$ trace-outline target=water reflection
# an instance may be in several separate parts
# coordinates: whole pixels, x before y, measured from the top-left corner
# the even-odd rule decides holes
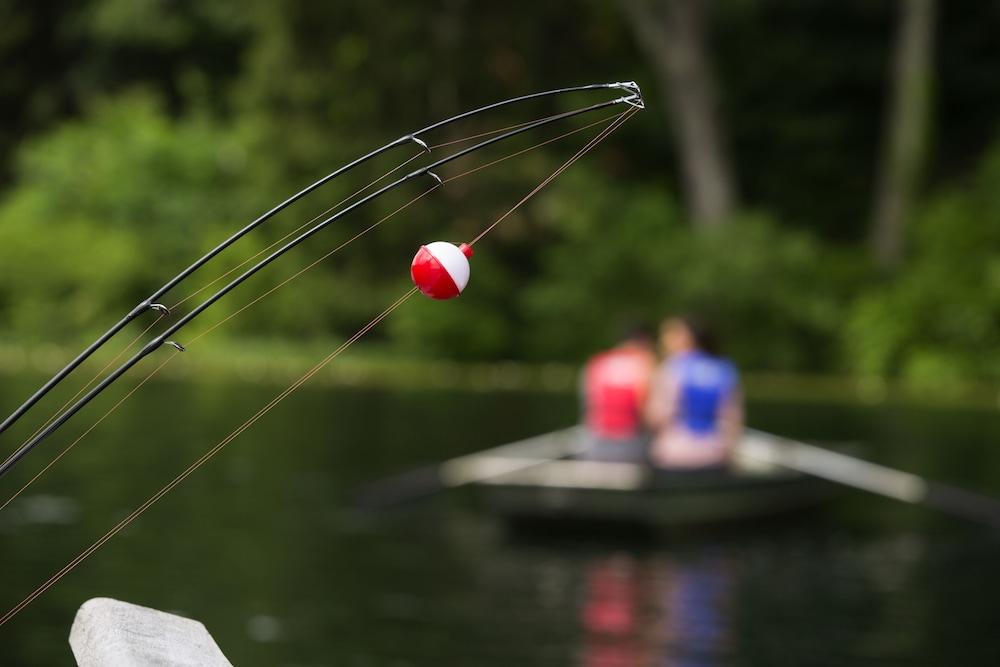
[[[675,558],[664,555],[640,560],[629,554],[618,553],[596,559],[587,567],[584,599],[581,614],[584,637],[580,664],[586,667],[622,667],[652,664],[668,667],[709,667],[725,663],[732,653],[730,598],[733,587],[733,571],[724,560],[713,552]]]
[[[582,609],[582,623],[585,630],[583,658],[580,664],[590,667],[618,667],[641,664],[647,648],[644,644],[641,629],[646,624],[641,619],[643,601],[640,595],[645,589],[636,563],[627,555],[620,554],[612,557],[597,560],[587,568],[586,577],[585,599]]]
[[[88,597],[108,595],[182,613],[204,621],[235,665],[544,665],[1000,664],[995,625],[1000,615],[1000,543],[988,535],[945,518],[856,494],[846,496],[828,522],[799,521],[648,544],[587,534],[580,541],[513,540],[492,516],[460,493],[442,496],[383,520],[363,520],[342,511],[347,489],[382,475],[558,428],[571,420],[577,408],[573,395],[349,391],[305,387],[295,400],[284,404],[0,631],[0,665],[43,667],[69,663],[66,638],[75,608]],[[0,568],[6,576],[3,603],[11,606],[275,393],[273,388],[218,384],[158,383],[147,387],[0,516]],[[869,440],[874,458],[1000,494],[999,414],[883,412],[833,406],[754,405],[755,426],[808,438]],[[31,475],[73,432],[42,451],[19,475]],[[8,403],[33,388],[0,385]],[[171,405],[184,419],[161,420],[164,405]],[[2,485],[8,493],[25,481],[17,477]]]
[[[663,626],[665,632],[661,665],[700,667],[719,664],[719,659],[731,653],[731,633],[729,604],[732,591],[732,572],[725,562],[715,554],[706,554],[689,561],[657,562],[659,577],[662,581],[661,596],[664,613]]]

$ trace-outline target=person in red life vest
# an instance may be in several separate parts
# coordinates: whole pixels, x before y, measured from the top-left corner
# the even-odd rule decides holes
[[[743,425],[743,405],[737,372],[732,363],[719,355],[715,337],[705,323],[695,317],[675,317],[665,321],[661,328],[661,344],[665,357],[653,380],[646,412],[647,422],[654,431],[649,458],[657,467],[673,469],[703,469],[725,466],[742,433]]]
[[[618,345],[591,358],[582,374],[582,389],[585,424],[589,439],[587,450],[583,457],[594,460],[643,462],[645,458],[648,439],[643,418],[643,411],[656,361],[652,337],[643,327],[636,327],[629,330]]]

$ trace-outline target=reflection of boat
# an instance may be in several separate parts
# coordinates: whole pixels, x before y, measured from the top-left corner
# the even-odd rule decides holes
[[[668,526],[752,519],[807,508],[830,498],[837,488],[821,480],[776,466],[770,453],[787,442],[760,432],[749,432],[739,446],[735,460],[728,469],[677,473],[656,471],[646,465],[569,459],[585,450],[585,436],[579,428],[572,428],[457,460],[449,474],[470,479],[489,509],[509,518],[622,521]]]

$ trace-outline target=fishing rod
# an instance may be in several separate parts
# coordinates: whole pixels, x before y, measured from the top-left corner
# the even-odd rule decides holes
[[[414,144],[429,154],[432,150],[420,136],[467,118],[509,105],[536,99],[592,90],[617,89],[627,94],[613,101],[642,107],[641,90],[635,82],[629,81],[565,87],[511,98],[479,107],[431,124],[416,131],[402,136],[342,166],[289,197],[231,235],[172,278],[137,305],[47,381],[5,419],[0,425],[0,433],[6,431],[72,372],[136,318],[150,310],[166,315],[170,310],[158,300],[219,254],[272,217],[307,195],[352,169],[384,153],[405,145]],[[9,467],[5,464],[0,471],[1,476]],[[567,117],[558,113],[553,119]]]
[[[148,498],[8,611],[0,617],[0,627],[8,622],[80,564],[92,555],[192,474],[221,452],[226,447],[360,339],[421,290],[419,283],[408,290],[271,400]],[[602,130],[515,204],[469,242],[470,246],[478,242],[499,224],[623,124],[643,107],[641,99],[630,96],[627,102],[632,107],[614,117],[609,125]],[[474,470],[466,470],[467,465],[457,460],[457,470],[447,470],[447,477],[454,483],[482,475]],[[142,381],[144,382],[180,352],[176,350]],[[504,128],[487,134],[497,134],[511,128]],[[423,193],[428,193],[440,186],[435,185]],[[62,451],[68,452],[75,442]],[[451,176],[446,182],[453,180],[459,176]]]
[[[620,104],[625,104],[635,108],[644,108],[642,97],[635,83],[622,84],[600,84],[595,87],[624,87],[629,91],[627,95],[520,125],[515,128],[446,156],[417,169],[374,191],[323,220],[290,240],[240,274],[150,341],[136,353],[94,386],[74,403],[54,417],[49,423],[26,442],[0,465],[0,476],[6,474],[27,454],[64,424],[92,400],[147,356],[165,344],[183,352],[184,346],[170,338],[219,300],[259,271],[289,251],[347,214],[390,191],[420,177],[429,176],[440,186],[444,181],[433,171],[439,167],[489,146],[553,122]],[[441,127],[439,123],[428,127]],[[176,278],[172,282],[180,282]]]

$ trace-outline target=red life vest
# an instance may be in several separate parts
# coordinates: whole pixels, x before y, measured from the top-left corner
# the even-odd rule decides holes
[[[584,376],[584,395],[586,410],[586,423],[591,432],[601,437],[616,439],[632,438],[642,431],[642,413],[653,363],[651,355],[639,349],[629,348],[616,348],[595,356],[587,365]]]

